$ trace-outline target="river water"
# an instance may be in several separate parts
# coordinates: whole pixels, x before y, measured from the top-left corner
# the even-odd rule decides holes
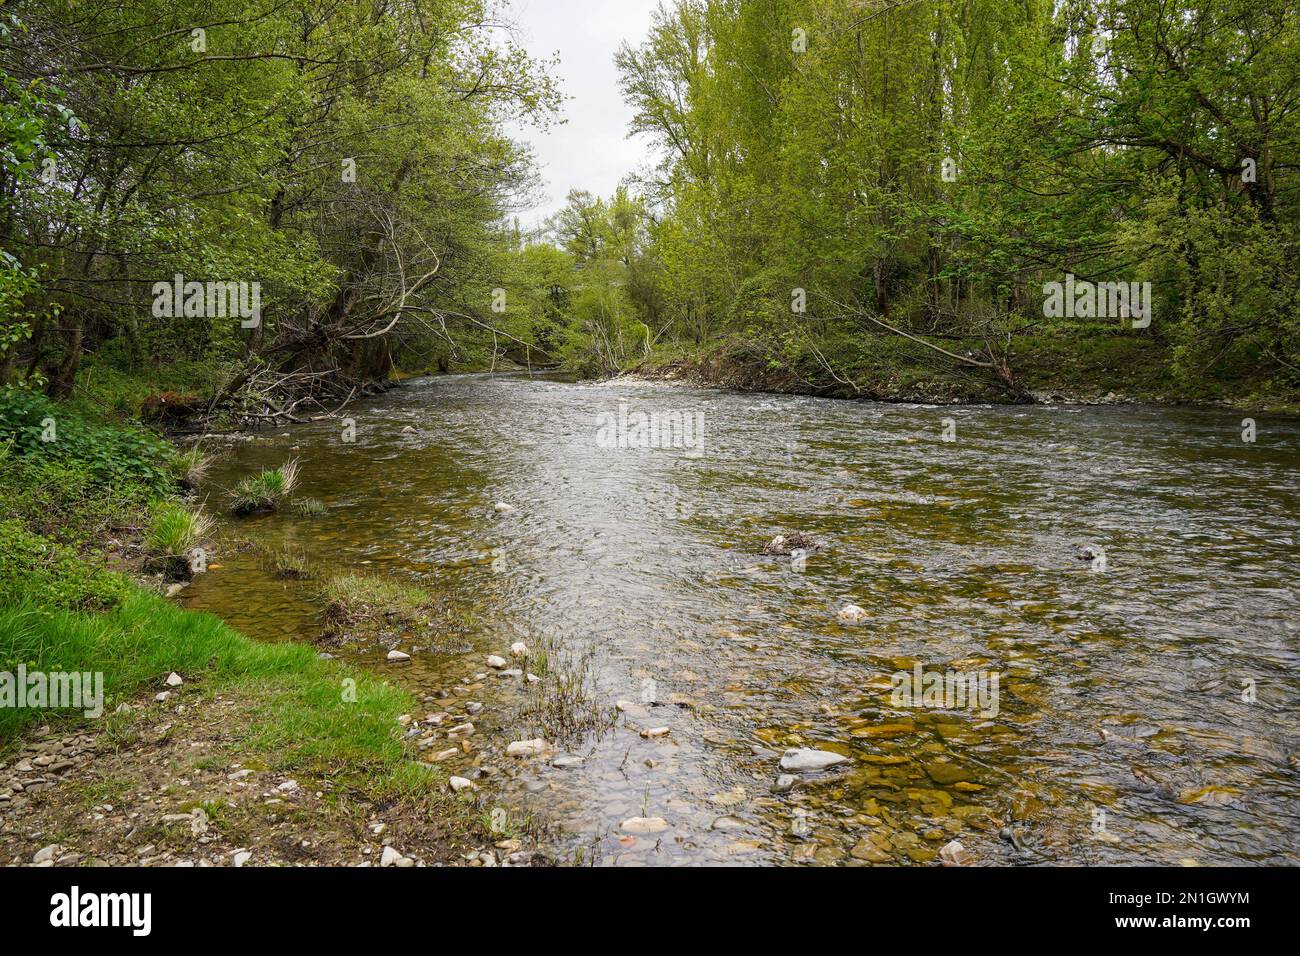
[[[722,392],[642,384],[575,384],[544,378],[481,375],[420,380],[349,408],[355,442],[337,420],[302,425],[236,445],[218,461],[206,492],[215,512],[238,477],[299,457],[302,494],[328,506],[320,518],[284,514],[238,521],[237,531],[259,543],[300,547],[319,574],[369,573],[427,584],[476,622],[450,644],[416,638],[344,653],[416,693],[431,712],[482,702],[469,752],[445,764],[454,773],[489,767],[483,806],[542,826],[557,858],[606,865],[929,863],[954,838],[980,864],[1300,863],[1300,602],[1294,580],[1300,548],[1300,424],[1260,417],[1256,441],[1244,442],[1240,413],[1136,407],[924,407]],[[215,612],[257,639],[314,641],[322,631],[318,581],[276,581],[249,552],[230,550],[184,594],[187,607]],[[604,447],[601,416],[639,413],[704,422],[699,448]],[[896,675],[917,673],[982,677],[983,701],[899,699]],[[780,754],[793,746],[837,752],[848,762],[778,791]],[[542,682],[492,674],[483,662],[521,640]],[[545,734],[580,767],[505,756],[508,742]],[[814,535],[822,545],[803,560],[760,553],[774,535],[796,531]],[[630,817],[662,817],[666,830],[632,835],[620,826]],[[409,666],[386,665],[388,646],[415,652]],[[858,623],[836,618],[847,603],[866,612]],[[1103,557],[1080,560],[1085,543]]]

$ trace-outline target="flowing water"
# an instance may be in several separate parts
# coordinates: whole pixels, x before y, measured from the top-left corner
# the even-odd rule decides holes
[[[237,477],[300,457],[303,494],[328,505],[324,517],[268,516],[238,523],[255,542],[301,546],[319,573],[363,572],[427,583],[479,622],[450,646],[418,636],[395,645],[415,654],[410,666],[386,665],[387,644],[352,652],[351,658],[412,689],[431,711],[482,701],[470,752],[444,765],[459,774],[476,764],[499,771],[483,789],[485,806],[544,822],[557,856],[609,865],[929,862],[955,837],[978,863],[1300,863],[1300,602],[1295,585],[1300,424],[1260,417],[1257,442],[1243,442],[1240,413],[1130,407],[915,407],[624,384],[576,384],[524,376],[460,376],[418,381],[350,408],[357,440],[346,443],[339,420],[306,425],[237,445],[216,467],[208,491],[214,509]],[[258,639],[313,641],[323,630],[315,582],[273,580],[250,553],[227,553],[185,593],[188,607],[215,612]],[[602,448],[598,415],[628,412],[703,414],[702,448]],[[922,672],[997,677],[996,696],[979,701],[899,699],[895,674]],[[851,760],[780,791],[780,754],[792,746],[835,751]],[[507,742],[546,733],[583,764],[565,769],[504,755]],[[483,661],[523,640],[542,683],[491,674]],[[760,553],[776,533],[808,532],[822,544],[803,561]],[[667,830],[633,836],[620,827],[630,817],[663,817]],[[850,602],[866,612],[857,624],[836,619]],[[1080,561],[1078,545],[1098,545],[1104,557]],[[647,740],[638,731],[668,726],[668,736]]]

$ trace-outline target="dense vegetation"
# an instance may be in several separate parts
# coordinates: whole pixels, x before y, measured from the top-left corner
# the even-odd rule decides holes
[[[1300,387],[1296,261],[1300,32],[1288,0],[679,0],[661,5],[650,36],[616,55],[634,128],[657,146],[657,158],[608,199],[576,190],[546,230],[526,235],[512,218],[534,186],[527,150],[502,134],[502,119],[549,123],[561,98],[542,65],[503,38],[488,0],[249,5],[245,0],[164,4],[28,0],[6,6],[0,32],[0,382],[157,416],[231,407],[247,421],[289,421],[312,406],[334,408],[364,384],[404,371],[553,363],[602,374],[644,362],[717,355],[849,394],[882,394],[953,375],[1015,397],[1027,386],[1119,388],[1154,396],[1294,399]],[[1150,324],[1136,329],[1123,315],[1044,315],[1044,285],[1069,275],[1083,281],[1151,283]],[[257,283],[258,319],[189,300],[184,282]]]
[[[575,193],[555,232],[578,274],[574,319],[585,324],[594,363],[606,369],[639,359],[654,344],[661,355],[694,355],[719,338],[736,354],[854,394],[901,372],[924,376],[960,371],[1015,391],[1024,383],[1129,390],[1180,397],[1295,396],[1300,388],[1297,172],[1300,165],[1300,14],[1289,0],[679,0],[660,9],[650,38],[618,53],[625,95],[635,109],[634,129],[657,142],[660,160],[633,181],[642,198],[600,202]],[[1089,282],[1151,282],[1151,322],[1142,329],[1118,316],[1045,317],[1043,286],[1070,273]]]
[[[386,376],[398,362],[421,368],[445,363],[452,350],[475,361],[492,336],[484,321],[512,242],[504,213],[530,183],[526,151],[500,134],[502,117],[547,122],[558,100],[551,82],[534,61],[494,35],[492,15],[481,1],[250,4],[245,1],[86,4],[68,0],[35,0],[7,5],[0,21],[0,264],[0,385],[17,384],[65,398],[80,384],[138,407],[148,390],[118,396],[117,372],[147,379],[160,363],[169,368],[156,382],[197,391],[209,402],[239,397],[248,412],[271,418],[304,395],[339,403],[359,383]],[[187,283],[243,283],[241,304],[252,306],[254,282],[261,315],[187,295]],[[179,276],[185,296],[178,314],[169,295],[160,311],[158,285]]]

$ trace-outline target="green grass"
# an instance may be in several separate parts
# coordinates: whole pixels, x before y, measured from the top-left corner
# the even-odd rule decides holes
[[[189,552],[209,530],[207,518],[170,498],[178,474],[190,471],[195,461],[179,467],[170,446],[138,428],[113,425],[29,393],[0,389],[0,670],[103,672],[106,714],[97,723],[112,739],[131,740],[130,716],[111,713],[118,703],[155,689],[168,672],[178,671],[207,691],[229,689],[258,702],[242,751],[260,751],[284,768],[307,768],[356,778],[360,786],[405,790],[428,778],[428,770],[408,769],[395,719],[413,705],[407,695],[363,674],[351,674],[303,644],[261,644],[240,635],[215,617],[186,611],[148,591],[107,565],[105,549],[130,554],[139,542],[155,555],[173,557]],[[0,707],[0,749],[34,722],[88,720],[79,713]],[[297,467],[292,461],[259,484],[280,499],[292,491]],[[45,418],[55,419],[57,439],[42,440]]]
[[[262,568],[276,577],[285,580],[311,578],[314,574],[305,551],[302,547],[286,543],[278,546],[264,548],[259,551],[259,562]]]
[[[106,712],[176,671],[215,690],[241,690],[260,701],[257,722],[249,729],[247,746],[274,756],[275,763],[282,768],[341,770],[362,778],[374,774],[403,776],[403,747],[395,730],[397,716],[410,710],[412,702],[406,694],[363,674],[350,674],[304,645],[262,644],[242,636],[213,616],[188,611],[132,586],[117,608],[97,614],[52,610],[29,601],[0,609],[0,670],[12,671],[22,662],[30,670],[104,672]],[[0,742],[12,738],[33,722],[49,720],[50,711],[0,708]],[[355,702],[347,700],[352,685],[344,681],[355,680]]]
[[[238,482],[232,492],[232,511],[239,515],[278,510],[283,501],[292,493],[297,484],[298,464],[296,460],[291,460],[278,469],[268,469],[255,476],[248,476]]]
[[[329,579],[322,588],[322,596],[327,603],[340,605],[350,612],[362,612],[368,608],[382,608],[403,616],[414,617],[421,608],[431,606],[435,601],[434,597],[422,588],[387,578],[362,575],[344,575]]]
[[[213,520],[201,510],[191,510],[178,502],[168,501],[160,504],[153,514],[149,531],[145,539],[146,550],[153,556],[161,558],[184,556],[201,543],[213,530]]]
[[[327,513],[327,509],[323,502],[315,498],[295,499],[294,506],[295,513],[301,517],[306,517],[311,518],[323,516]]]

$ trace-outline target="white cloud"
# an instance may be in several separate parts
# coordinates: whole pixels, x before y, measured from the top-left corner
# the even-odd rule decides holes
[[[560,61],[557,72],[567,99],[563,110],[568,123],[554,125],[546,132],[522,126],[508,127],[509,134],[532,145],[548,196],[541,204],[521,215],[526,226],[534,225],[561,207],[570,188],[586,189],[600,196],[611,195],[621,179],[642,164],[648,155],[645,140],[626,138],[632,112],[622,101],[613,56],[623,40],[636,47],[648,34],[652,13],[660,0],[512,0],[509,13],[521,28],[519,38],[533,56],[545,60],[558,52]]]

